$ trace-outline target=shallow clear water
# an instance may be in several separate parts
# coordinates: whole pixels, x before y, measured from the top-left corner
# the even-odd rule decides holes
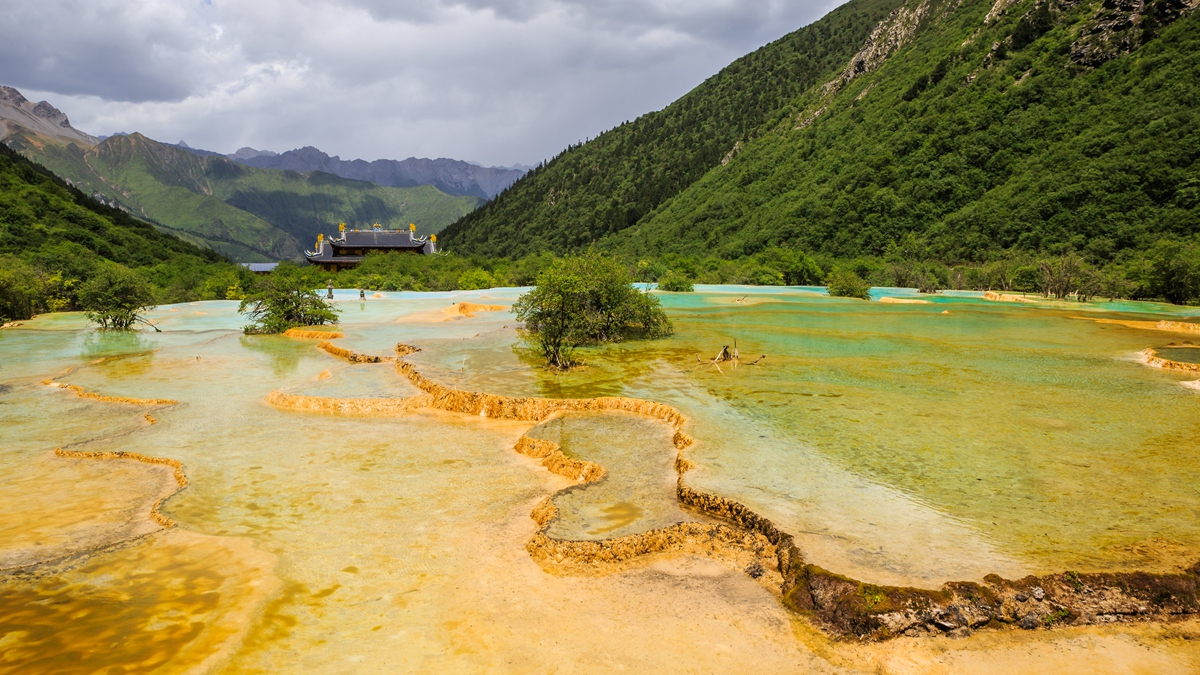
[[[351,366],[316,349],[316,341],[242,335],[234,301],[160,307],[152,316],[163,333],[104,334],[89,330],[79,315],[50,315],[0,333],[0,494],[11,507],[0,521],[0,560],[21,564],[77,549],[98,549],[31,577],[9,577],[0,587],[0,672],[94,672],[115,664],[133,671],[218,667],[228,672],[321,671],[535,670],[548,659],[631,668],[745,666],[697,646],[727,641],[767,666],[824,669],[797,645],[776,602],[746,577],[702,568],[653,567],[623,576],[575,579],[546,574],[522,549],[535,527],[527,514],[542,497],[569,484],[510,448],[532,425],[426,411],[375,420],[280,411],[263,403],[270,391],[350,398],[407,396],[417,393],[385,364]],[[971,294],[944,294],[927,305],[892,305],[826,298],[814,289],[701,288],[696,294],[661,294],[678,332],[667,340],[582,351],[587,366],[565,374],[543,371],[520,345],[510,312],[443,312],[454,301],[510,305],[518,289],[448,294],[391,294],[361,302],[350,292],[338,292],[346,349],[389,356],[398,341],[424,349],[408,359],[447,385],[511,395],[623,395],[670,403],[691,417],[690,484],[743,501],[794,534],[809,561],[867,581],[935,586],[946,580],[1069,569],[1168,569],[1200,557],[1199,391],[1178,386],[1191,376],[1143,366],[1137,353],[1175,339],[1167,334],[1093,322],[1090,318],[1187,319],[1197,311],[1146,304],[993,304]],[[632,415],[568,414],[530,432],[560,443],[566,454],[607,466],[607,480],[560,493],[552,536],[590,539],[632,533],[691,518],[674,502],[674,451],[667,426]],[[180,526],[106,549],[114,540],[146,534],[145,506],[172,487],[169,469],[128,462],[62,459],[52,450],[67,445],[85,452],[118,450],[181,460],[192,484],[163,508]],[[40,383],[48,377],[112,396],[176,399],[180,405],[159,409],[95,401]],[[745,357],[737,368],[701,363],[734,340]],[[56,634],[69,615],[79,630]],[[883,289],[878,296],[914,295],[904,289]],[[136,636],[116,645],[112,634]]]
[[[1161,347],[1156,349],[1157,355],[1166,359],[1186,363],[1200,363],[1200,348],[1192,346],[1182,347],[1169,347]]]
[[[532,429],[528,435],[557,443],[562,452],[569,457],[594,462],[606,468],[608,474],[598,483],[578,486],[556,496],[554,500],[560,515],[547,531],[550,536],[563,539],[600,539],[616,537],[701,519],[682,510],[676,497],[677,475],[674,468],[675,451],[672,441],[673,429],[664,423],[628,413],[612,412],[608,413],[575,413],[557,417]]]
[[[598,351],[587,370],[546,383],[546,389],[573,395],[621,392],[674,403],[696,421],[693,433],[702,442],[690,455],[702,468],[689,480],[751,504],[801,536],[801,546],[818,564],[879,582],[935,585],[950,578],[1067,569],[1169,568],[1200,551],[1200,487],[1193,474],[1200,450],[1200,397],[1177,384],[1187,377],[1138,364],[1137,351],[1162,341],[1163,334],[1082,320],[1076,316],[1105,317],[1104,306],[1066,309],[1007,305],[968,298],[940,298],[932,305],[890,305],[801,295],[724,293],[664,296],[678,331],[669,342],[630,344]],[[722,369],[696,362],[735,342],[745,357],[768,356],[757,365]]]

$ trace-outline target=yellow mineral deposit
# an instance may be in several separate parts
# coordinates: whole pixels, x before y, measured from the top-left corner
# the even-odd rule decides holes
[[[931,304],[931,301],[925,299],[901,297],[894,297],[884,296],[879,299],[879,302],[885,304]]]
[[[11,578],[0,585],[0,654],[0,672],[79,674],[117,672],[209,673],[228,662],[242,643],[267,598],[278,590],[274,556],[257,550],[245,539],[209,536],[178,530],[164,531],[131,545],[95,554],[78,565],[47,566],[37,575]]]
[[[1091,320],[1101,324],[1111,324],[1144,330],[1151,330],[1167,332],[1196,334],[1200,332],[1200,322],[1188,322],[1161,320],[1157,321],[1137,320],[1103,319],[1095,319],[1088,317],[1072,317],[1077,319]]]
[[[323,340],[318,346],[322,350],[335,356],[341,357],[352,363],[378,363],[393,360],[393,357],[383,357],[358,354]]]
[[[335,329],[323,330],[315,327],[306,329],[296,328],[289,329],[282,334],[285,336],[298,339],[316,339],[323,340],[340,338],[344,337],[344,333]]]
[[[159,503],[180,488],[170,465],[150,465],[132,462],[108,463],[60,459],[47,452],[31,461],[6,470],[5,479],[0,484],[0,499],[6,506],[0,510],[0,571],[23,568],[35,564],[58,560],[132,540],[165,527],[156,517]]]
[[[412,410],[429,406],[431,401],[430,396],[424,395],[408,398],[345,398],[296,395],[274,390],[266,397],[266,402],[278,409],[352,416],[376,416],[399,415]]]
[[[476,313],[508,310],[509,306],[503,305],[474,303],[466,301],[461,301],[439,310],[416,313],[400,318],[396,322],[405,323],[438,323],[460,319],[476,317]]]
[[[1160,357],[1158,350],[1152,348],[1148,348],[1139,353],[1141,360],[1149,366],[1172,370],[1188,372],[1200,372],[1200,362],[1189,362],[1172,360]],[[1194,347],[1200,354],[1200,346]]]
[[[999,293],[992,291],[985,291],[983,299],[1000,302],[1025,303],[1036,303],[1037,300],[1020,295],[1004,293]]]
[[[161,407],[177,405],[178,401],[170,399],[145,399],[104,395],[91,392],[78,385],[59,383],[52,380],[43,380],[45,385],[69,390],[75,392],[78,397],[90,399],[104,402]]]
[[[896,606],[896,619],[875,619],[875,627],[864,632],[859,621],[847,615],[843,604],[860,592],[857,583],[805,564],[792,536],[782,531],[775,523],[736,501],[688,487],[681,473],[678,479],[678,499],[682,503],[721,521],[714,524],[681,522],[666,528],[598,541],[564,540],[548,536],[547,531],[559,513],[556,507],[539,504],[531,515],[541,527],[526,547],[538,562],[589,566],[627,562],[640,556],[667,552],[678,554],[699,552],[735,566],[757,558],[754,577],[783,596],[784,602],[795,609],[815,612],[830,630],[875,639],[934,630],[938,614],[956,606],[961,614],[967,597],[977,618],[955,619],[963,629],[1001,618],[1019,617],[1020,607],[997,606],[979,598],[1003,592],[1014,593],[1013,584],[993,575],[987,587],[972,583],[952,585],[937,593],[905,588],[881,589],[880,601]],[[674,430],[674,446],[681,451],[695,442],[681,430],[688,419],[673,407],[639,399],[619,397],[568,399],[517,398],[450,389],[420,374],[410,363],[397,360],[396,370],[429,395],[428,405],[444,410],[492,418],[545,421],[565,412],[612,410],[640,414],[667,422]],[[520,453],[541,458],[551,472],[584,483],[604,478],[603,467],[567,458],[553,442],[522,437],[514,447]],[[1078,625],[1109,621],[1079,612],[1092,611],[1092,598],[1067,599],[1060,594],[1058,607]],[[1145,613],[1146,617],[1185,614],[1195,611],[1160,599],[1156,608]],[[1148,602],[1127,586],[1102,602],[1119,605]],[[1123,578],[1075,575],[1076,591],[1090,584],[1128,584]],[[1135,577],[1153,588],[1166,588],[1177,582],[1169,575]],[[1023,584],[1041,584],[1052,589],[1063,583],[1062,578],[1028,578]],[[397,345],[397,353],[408,351],[404,345]],[[676,469],[689,467],[677,459]],[[916,612],[932,612],[923,618]]]
[[[159,457],[154,457],[137,453],[120,451],[110,452],[96,452],[92,453],[58,448],[54,453],[60,457],[74,459],[105,460],[125,460],[137,462],[144,464],[169,466],[173,469],[172,475],[177,487],[169,493],[158,498],[152,505],[150,509],[150,518],[163,527],[173,527],[175,522],[161,514],[160,508],[164,502],[177,492],[187,487],[189,483],[183,469],[182,463],[174,459]]]
[[[458,315],[472,317],[478,312],[503,311],[510,308],[504,305],[482,304],[462,301],[443,309],[442,313],[446,314],[452,317]]]
[[[542,463],[550,472],[582,483],[595,482],[604,478],[606,472],[603,467],[592,463],[569,458],[561,452],[557,444],[550,441],[529,438],[528,436],[522,436],[514,447],[517,452],[534,458],[543,459]]]

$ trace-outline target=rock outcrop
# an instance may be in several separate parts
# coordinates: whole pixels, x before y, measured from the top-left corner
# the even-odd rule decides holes
[[[890,55],[911,42],[923,18],[930,9],[930,0],[925,0],[912,8],[902,6],[892,11],[887,18],[879,23],[872,32],[861,49],[850,61],[838,76],[823,86],[822,94],[827,96],[840,90],[846,84],[859,75],[875,70],[885,62]]]
[[[1071,58],[1076,64],[1087,67],[1097,67],[1150,41],[1164,28],[1197,6],[1197,0],[1105,0],[1101,8],[1080,30],[1078,39],[1071,46]]]

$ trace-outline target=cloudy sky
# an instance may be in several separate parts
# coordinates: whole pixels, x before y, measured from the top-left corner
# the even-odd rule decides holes
[[[20,89],[31,100],[47,99],[68,114],[74,126],[95,135],[137,130],[157,139],[229,153],[244,145],[280,151],[310,144],[346,158],[454,157],[491,165],[533,164],[572,143],[671,102],[735,58],[814,20],[840,3],[833,0],[342,0],[0,0],[0,82]]]

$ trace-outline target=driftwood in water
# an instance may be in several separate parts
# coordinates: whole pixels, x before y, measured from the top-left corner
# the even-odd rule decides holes
[[[740,362],[740,354],[737,347],[737,341],[735,340],[732,350],[729,345],[724,345],[715,357],[707,361],[702,360],[698,354],[695,356],[699,364],[710,364],[717,368],[720,372],[724,373],[719,364],[722,362],[732,362],[735,369]],[[764,354],[747,365],[756,365],[767,356]]]

